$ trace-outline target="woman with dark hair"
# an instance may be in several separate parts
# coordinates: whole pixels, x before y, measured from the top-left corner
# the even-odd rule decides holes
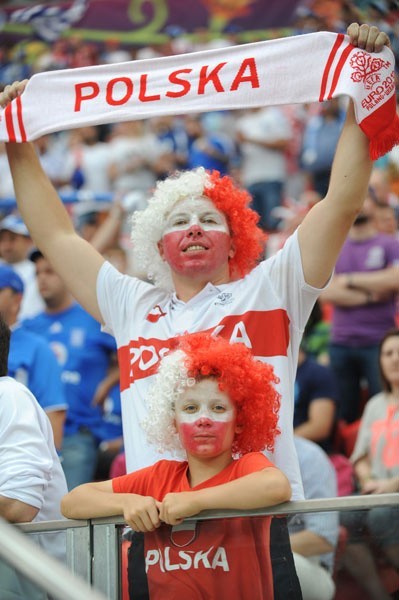
[[[399,492],[399,329],[391,329],[383,337],[379,346],[379,365],[383,390],[368,401],[363,414],[354,450],[351,459],[361,494],[379,494]],[[383,506],[366,511],[346,513],[341,514],[341,522],[349,531],[349,543],[344,554],[344,566],[365,590],[367,597],[380,600],[390,597],[379,578],[372,553],[367,538],[382,551],[388,561],[395,569],[399,569],[399,507]]]

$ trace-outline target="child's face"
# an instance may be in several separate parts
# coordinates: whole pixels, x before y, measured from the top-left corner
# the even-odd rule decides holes
[[[211,378],[201,380],[191,387],[187,388],[177,402],[175,408],[175,423],[183,447],[189,455],[206,458],[216,457],[224,453],[231,453],[231,448],[236,430],[236,409],[226,393],[220,391],[216,380]]]

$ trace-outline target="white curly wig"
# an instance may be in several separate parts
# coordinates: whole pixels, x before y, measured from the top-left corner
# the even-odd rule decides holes
[[[135,258],[139,268],[147,274],[148,279],[153,281],[158,286],[170,291],[174,290],[170,269],[166,262],[161,258],[157,244],[161,240],[165,225],[165,219],[178,201],[190,196],[203,196],[205,188],[213,187],[210,178],[203,167],[191,171],[181,172],[157,183],[153,196],[148,200],[148,205],[144,210],[135,212],[132,217],[132,226],[131,237],[134,247]]]
[[[189,377],[186,365],[187,355],[179,349],[163,357],[154,383],[149,390],[147,397],[148,415],[141,423],[143,429],[146,433],[148,442],[155,446],[160,453],[167,451],[180,457],[185,456],[174,422],[175,415],[174,408],[177,400],[182,395],[186,388],[195,385],[195,378]]]

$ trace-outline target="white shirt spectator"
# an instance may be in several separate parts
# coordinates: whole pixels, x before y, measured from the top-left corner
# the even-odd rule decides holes
[[[286,174],[286,160],[284,151],[267,148],[256,143],[248,142],[242,142],[241,147],[243,157],[242,166],[242,179],[245,186],[264,181],[284,181]],[[248,112],[237,120],[237,130],[245,136],[261,142],[274,142],[278,140],[289,140],[291,136],[291,129],[288,121],[283,112],[278,107],[269,107]]]
[[[0,495],[7,498],[15,499],[39,509],[32,522],[63,519],[60,512],[60,500],[68,492],[64,474],[54,446],[52,429],[48,418],[28,389],[20,383],[9,377],[0,377]],[[33,538],[46,552],[59,559],[65,560],[65,538],[63,533],[33,534]]]

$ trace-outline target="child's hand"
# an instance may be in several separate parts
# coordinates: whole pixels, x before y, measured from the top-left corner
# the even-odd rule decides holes
[[[135,532],[148,532],[152,531],[160,526],[160,518],[156,500],[150,496],[142,496],[134,494],[126,494],[123,501],[123,514],[126,522]]]
[[[182,492],[178,493],[170,493],[165,496],[162,502],[156,502],[159,510],[159,516],[162,521],[170,525],[176,525],[182,522],[186,518],[197,514],[201,511],[201,507],[197,497],[196,492]]]

